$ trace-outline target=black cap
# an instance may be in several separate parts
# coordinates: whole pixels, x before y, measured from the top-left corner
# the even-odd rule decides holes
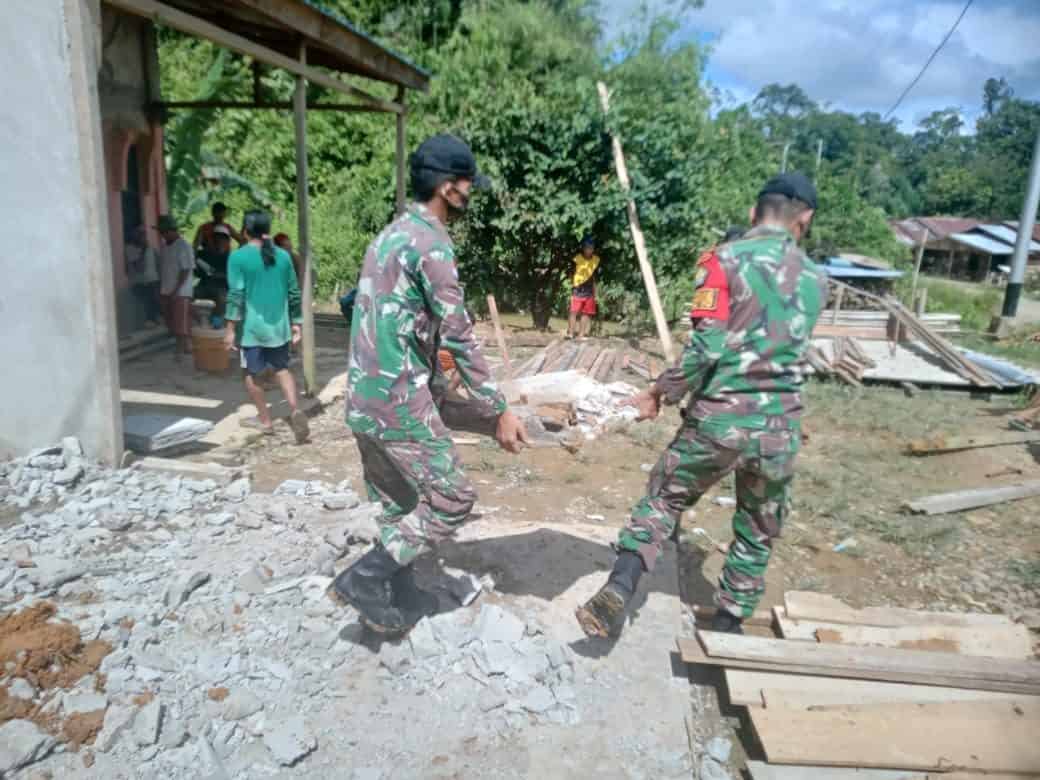
[[[781,173],[767,182],[759,193],[759,197],[771,194],[777,194],[804,202],[814,211],[817,207],[817,194],[815,186],[805,175],[799,172]]]
[[[220,201],[216,201],[211,207],[211,211],[222,211],[226,213],[230,211],[226,205],[226,204]]]
[[[439,134],[426,139],[410,157],[411,170],[425,169],[456,177],[470,179],[477,189],[490,187],[490,180],[478,172],[476,161],[469,146],[456,136],[448,134]]]

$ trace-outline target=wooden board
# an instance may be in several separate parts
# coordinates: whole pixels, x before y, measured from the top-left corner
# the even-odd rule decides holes
[[[878,647],[860,647],[832,644],[819,644],[705,631],[697,631],[697,639],[710,657],[783,664],[809,665],[845,672],[844,676],[855,677],[859,671],[889,674],[932,675],[936,677],[973,683],[965,686],[957,685],[952,687],[975,687],[974,682],[987,681],[1032,685],[1040,695],[1040,662],[1022,660],[953,655],[939,652]]]
[[[1033,657],[1033,640],[1027,628],[1020,625],[1006,625],[979,627],[936,626],[914,626],[882,627],[846,625],[821,621],[798,621],[777,615],[776,622],[784,639],[804,640],[851,645],[927,650],[975,656],[1026,659]]]
[[[772,765],[756,761],[747,761],[747,768],[753,780],[927,780],[928,774],[924,772],[910,771],[848,768]]]
[[[985,680],[966,681],[929,674],[878,672],[862,669],[836,669],[805,663],[784,664],[713,657],[706,654],[698,641],[681,637],[677,642],[682,660],[686,663],[791,675],[858,680],[871,680],[880,682],[963,688],[972,690],[1005,692],[1035,696],[1040,695],[1040,688],[1035,684],[997,682]],[[809,643],[792,643],[805,648]]]
[[[785,614],[787,618],[799,620],[817,620],[837,623],[889,627],[909,625],[938,625],[961,626],[1014,625],[1008,616],[977,613],[931,612],[887,607],[872,607],[856,609],[831,596],[810,592],[788,590],[785,594]]]
[[[755,610],[752,616],[743,620],[743,626],[750,626],[768,628],[773,628],[774,622],[774,617],[773,613],[765,609]],[[698,622],[704,621],[710,623],[717,611],[716,607],[708,605],[692,605],[692,609]]]
[[[747,761],[747,768],[753,780],[1026,780],[1040,775],[1028,774],[984,773],[986,774],[959,772],[927,772],[896,770],[826,767],[817,767],[802,765],[772,765],[757,761]]]
[[[1040,496],[1040,479],[1015,485],[991,488],[983,488],[933,495],[905,503],[905,507],[915,513],[930,515],[950,513],[1017,500]]]
[[[1009,702],[955,702],[944,703],[879,705],[815,710],[751,709],[749,715],[769,762],[778,763],[897,769],[994,771],[1013,773],[1040,773],[1040,711]]]
[[[735,669],[726,669],[725,674],[730,701],[737,706],[760,707],[775,701],[777,696],[784,696],[786,700],[803,706],[820,705],[847,705],[894,702],[991,701],[1021,700],[1022,694],[1008,693],[936,686],[878,682],[870,680],[842,679]]]
[[[1013,433],[984,436],[948,436],[940,435],[908,442],[907,453],[917,455],[925,455],[945,453],[973,449],[1026,444],[1040,441],[1040,432],[1034,433]]]

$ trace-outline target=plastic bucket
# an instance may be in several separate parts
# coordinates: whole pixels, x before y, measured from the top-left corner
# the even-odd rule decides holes
[[[224,331],[195,326],[192,331],[193,358],[196,369],[213,373],[223,373],[227,371],[230,365],[230,354],[224,346]]]

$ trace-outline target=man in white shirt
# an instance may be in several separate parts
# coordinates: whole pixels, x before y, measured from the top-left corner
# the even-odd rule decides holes
[[[176,338],[175,358],[180,360],[182,355],[190,354],[191,316],[190,310],[193,293],[192,271],[194,266],[194,253],[189,243],[180,235],[176,221],[171,215],[161,215],[157,227],[162,238],[159,260],[160,286],[160,304],[167,327]]]

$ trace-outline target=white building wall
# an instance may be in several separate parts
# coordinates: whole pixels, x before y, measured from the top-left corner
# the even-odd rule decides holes
[[[122,454],[113,281],[97,86],[100,18],[99,0],[34,0],[21,6],[0,28],[0,154],[0,235],[4,236],[0,256],[0,455],[9,455],[58,441],[64,435],[79,435],[89,454],[112,462]]]

